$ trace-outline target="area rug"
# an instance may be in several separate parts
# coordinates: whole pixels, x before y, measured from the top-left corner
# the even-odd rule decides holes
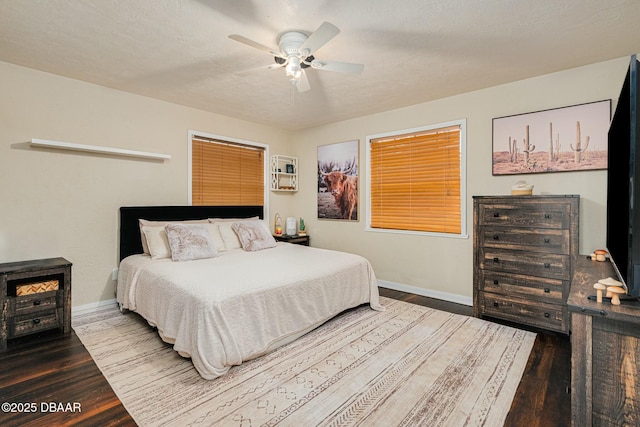
[[[73,317],[73,328],[134,420],[141,426],[356,426],[502,426],[508,412],[535,339],[533,333],[477,319],[436,310],[387,298],[380,298],[387,311],[378,312],[364,306],[345,312],[294,342],[271,353],[233,368],[228,374],[213,380],[205,380],[200,377],[189,360],[181,357],[168,345],[162,342],[155,331],[135,313],[122,314],[114,307],[92,314]]]

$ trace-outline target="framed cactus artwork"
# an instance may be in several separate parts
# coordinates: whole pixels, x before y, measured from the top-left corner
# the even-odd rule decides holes
[[[503,175],[595,170],[607,169],[608,133],[611,114],[611,99],[529,113],[493,118],[492,175]]]

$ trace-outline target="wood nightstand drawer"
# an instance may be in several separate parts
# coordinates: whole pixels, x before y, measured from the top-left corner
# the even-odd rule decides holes
[[[8,338],[18,337],[40,331],[50,329],[57,328],[62,326],[62,320],[59,314],[59,310],[51,310],[28,315],[12,317],[7,319],[7,326]]]
[[[498,272],[505,272],[525,274],[540,277],[567,280],[571,280],[571,257],[567,255],[527,252],[511,251],[503,249],[485,248],[480,248],[479,254],[480,268]]]
[[[47,292],[18,297],[11,297],[7,298],[7,316],[10,317],[22,315],[26,315],[32,313],[54,309],[62,306],[62,301],[63,293],[60,291],[53,291],[51,292]]]
[[[520,228],[494,227],[483,227],[479,233],[479,246],[484,247],[499,248],[561,254],[570,254],[570,235],[569,230],[551,229],[540,230],[534,229]]]
[[[514,204],[506,204],[479,204],[479,210],[478,215],[479,225],[495,225],[517,227],[544,228],[557,229],[568,229],[570,225],[569,220],[570,216],[567,204],[547,203],[549,204],[540,203],[530,206],[526,203]]]
[[[480,291],[490,292],[503,295],[510,295],[527,299],[532,299],[547,303],[556,303],[560,304],[564,302],[563,288],[568,285],[564,280],[542,278],[538,277],[514,274],[506,274],[496,273],[486,270],[480,271],[479,286]]]
[[[520,323],[524,323],[533,326],[567,333],[568,329],[566,321],[567,317],[567,310],[566,305],[554,304],[548,304],[502,295],[498,295],[490,293],[481,293],[480,299],[482,314],[488,316],[499,318]]]

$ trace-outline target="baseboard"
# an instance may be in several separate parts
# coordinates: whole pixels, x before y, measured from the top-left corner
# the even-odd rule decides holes
[[[100,301],[95,303],[91,303],[78,306],[72,306],[72,316],[82,315],[96,312],[103,308],[103,307],[116,305],[117,303],[115,298],[110,300]]]
[[[418,295],[442,300],[450,302],[469,306],[473,306],[473,299],[470,297],[465,297],[460,295],[426,289],[413,286],[386,281],[382,280],[378,280],[378,286],[385,288]]]

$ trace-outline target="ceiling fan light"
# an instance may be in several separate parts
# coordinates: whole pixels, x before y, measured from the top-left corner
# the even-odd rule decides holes
[[[296,80],[300,78],[302,71],[299,57],[290,57],[288,63],[285,68],[287,76],[291,78]]]

